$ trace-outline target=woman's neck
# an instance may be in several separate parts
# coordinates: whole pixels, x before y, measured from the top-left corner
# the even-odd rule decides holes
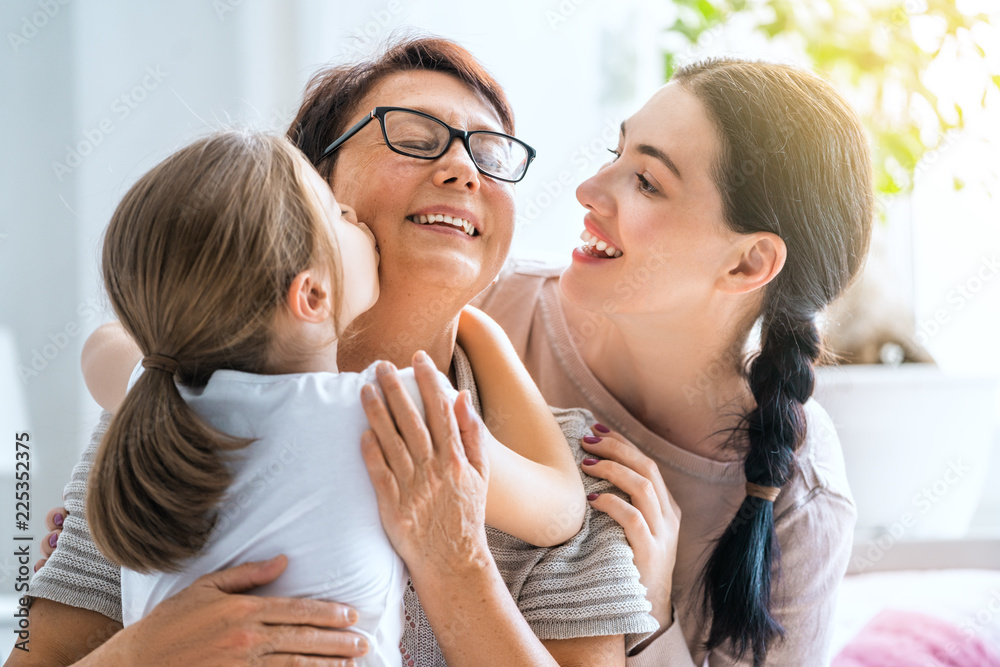
[[[438,293],[434,298],[422,298],[411,294],[395,298],[389,293],[383,292],[374,306],[354,321],[341,341],[338,362],[341,370],[356,372],[363,370],[376,360],[388,360],[400,368],[411,366],[414,353],[423,349],[443,373],[450,375],[458,327],[458,316],[464,304],[447,303]]]
[[[602,314],[577,308],[560,296],[570,330],[581,333],[573,338],[584,361],[597,378],[630,413],[654,433],[677,446],[707,458],[722,460],[736,460],[739,456],[724,446],[730,441],[731,430],[754,403],[751,392],[740,372],[742,354],[734,354],[729,338],[709,319],[682,318],[668,319],[652,315],[608,317]]]

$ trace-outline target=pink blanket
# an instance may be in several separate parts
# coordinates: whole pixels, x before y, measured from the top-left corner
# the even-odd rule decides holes
[[[972,629],[962,629],[946,621],[923,614],[897,610],[883,610],[864,627],[860,633],[849,642],[833,661],[831,667],[1000,667],[1000,659]]]

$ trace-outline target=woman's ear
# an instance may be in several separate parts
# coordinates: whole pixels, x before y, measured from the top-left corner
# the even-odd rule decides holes
[[[746,236],[735,249],[734,260],[729,271],[720,278],[717,287],[723,292],[733,294],[741,294],[755,291],[765,286],[773,280],[783,268],[787,255],[786,243],[777,235],[769,232],[759,232]]]
[[[288,291],[288,305],[292,315],[297,319],[313,323],[321,323],[331,318],[330,288],[328,284],[318,272],[312,269],[308,269],[295,276]]]

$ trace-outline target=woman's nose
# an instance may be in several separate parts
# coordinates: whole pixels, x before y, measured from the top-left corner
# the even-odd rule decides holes
[[[478,170],[460,138],[455,137],[448,149],[443,155],[435,160],[434,184],[440,186],[447,186],[452,185],[467,189],[473,193],[479,191],[481,175]]]
[[[613,215],[615,210],[615,204],[613,195],[611,191],[610,166],[605,166],[592,176],[581,183],[576,190],[576,196],[579,202],[586,208],[603,217],[609,217]]]

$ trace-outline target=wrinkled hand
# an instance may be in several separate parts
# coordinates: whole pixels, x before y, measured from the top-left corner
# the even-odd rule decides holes
[[[601,494],[590,501],[594,508],[605,512],[622,526],[634,553],[634,562],[640,574],[641,583],[647,588],[647,598],[652,605],[652,614],[664,629],[673,622],[671,600],[673,571],[675,566],[681,511],[667,489],[657,464],[617,432],[604,432],[592,425],[593,435],[583,439],[582,447],[595,456],[583,460],[583,470],[589,475],[607,480],[619,488],[631,498],[631,504],[612,494]]]
[[[363,655],[369,647],[361,636],[340,630],[357,621],[357,613],[344,605],[320,600],[234,594],[274,581],[287,565],[287,557],[281,555],[269,561],[248,563],[202,576],[182,591],[157,605],[149,615],[118,633],[112,640],[118,644],[118,652],[127,659],[120,664],[169,665],[228,665],[245,664],[272,667],[298,665],[346,667],[355,663],[349,658]],[[154,657],[162,659],[162,663],[151,661]]]
[[[468,392],[461,392],[453,408],[438,381],[433,363],[424,352],[414,355],[413,366],[426,414],[426,425],[400,381],[392,365],[384,361],[377,369],[377,378],[385,398],[384,402],[371,384],[362,389],[362,402],[371,427],[362,437],[362,452],[377,495],[381,521],[391,542],[406,564],[415,581],[421,571],[431,568],[457,568],[469,563],[478,566],[489,556],[484,529],[486,496],[489,468],[485,449],[486,437],[485,427],[473,408]]]
[[[118,632],[108,641],[105,654],[116,664],[171,665],[229,665],[345,667],[355,664],[351,658],[364,655],[369,647],[362,636],[343,630],[358,621],[357,612],[345,605],[319,600],[255,596],[238,594],[274,581],[287,567],[287,558],[283,555],[269,561],[246,563],[202,576],[185,589],[156,606],[148,616]],[[61,534],[63,521],[69,514],[62,506],[48,512],[45,523],[51,531],[43,542],[42,551],[48,558],[54,549],[47,538]],[[46,558],[36,562],[36,570],[45,564]]]

